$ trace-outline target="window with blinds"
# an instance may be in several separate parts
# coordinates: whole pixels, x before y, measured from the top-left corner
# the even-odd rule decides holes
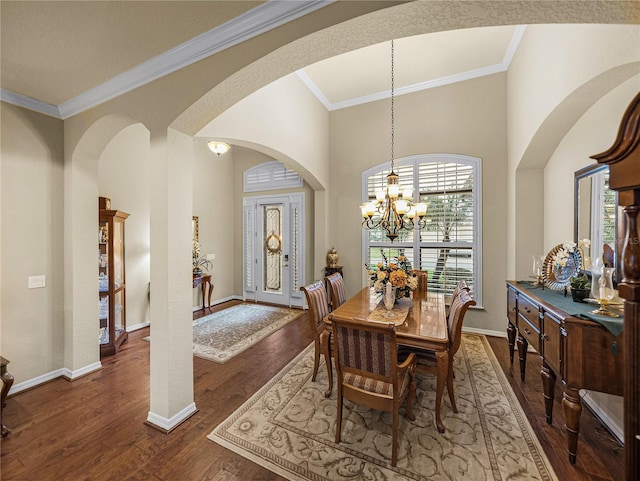
[[[387,238],[384,229],[364,230],[365,263],[374,265],[382,259],[382,251],[389,259],[404,254],[415,269],[429,271],[429,289],[450,295],[460,279],[464,279],[468,284],[477,303],[481,306],[481,198],[480,159],[463,155],[440,154],[416,156],[395,161],[395,172],[400,176],[400,185],[411,185],[414,190],[414,200],[424,202],[427,206],[426,221],[424,227],[402,232],[393,243]],[[374,200],[376,189],[386,186],[386,176],[391,170],[388,162],[363,172],[363,200]]]

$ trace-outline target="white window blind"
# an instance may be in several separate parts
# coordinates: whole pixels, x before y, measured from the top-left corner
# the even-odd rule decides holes
[[[426,224],[424,228],[404,232],[392,243],[381,228],[364,231],[366,263],[374,264],[382,259],[381,249],[389,259],[404,254],[415,269],[429,271],[429,289],[450,294],[460,279],[467,282],[477,303],[481,306],[481,224],[480,159],[461,155],[443,154],[434,154],[411,157],[395,161],[395,171],[400,177],[400,185],[411,185],[415,193],[413,198],[427,204]],[[387,162],[363,173],[363,200],[374,199],[376,189],[386,185],[386,178],[391,164]]]
[[[295,188],[303,187],[302,177],[294,171],[287,169],[284,165],[277,161],[270,161],[255,166],[245,171],[243,175],[243,192],[253,192]]]

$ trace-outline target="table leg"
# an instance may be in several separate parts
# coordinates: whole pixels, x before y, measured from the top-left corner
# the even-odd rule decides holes
[[[205,310],[206,304],[206,289],[208,285],[208,281],[204,279],[201,285],[202,291],[202,303],[203,301],[202,307],[203,305],[202,309]]]
[[[509,350],[510,361],[513,366],[514,360],[515,343],[516,337],[516,329],[514,325],[510,322],[508,322],[507,330]]]
[[[330,348],[330,342],[331,332],[325,329],[321,336],[321,340],[323,355],[325,359],[326,367],[328,375],[328,388],[323,395],[327,398],[331,396],[333,385],[332,366]]]
[[[522,335],[518,334],[517,339],[517,344],[519,356],[520,370],[521,380],[525,381],[526,358],[528,349],[528,342]]]
[[[6,404],[6,398],[9,391],[14,382],[14,378],[3,366],[3,371],[1,375],[3,383],[2,388],[0,395],[0,416],[1,436],[5,437],[9,434],[11,430],[4,425],[3,420],[3,410]]]
[[[554,403],[555,394],[556,374],[544,361],[541,372],[541,373],[545,403],[546,423],[550,425],[552,424],[553,402]]]
[[[440,433],[444,433],[446,429],[441,419],[441,412],[442,398],[449,370],[450,357],[448,351],[436,351],[437,369],[436,405],[436,411],[435,415],[437,428]]]
[[[562,403],[566,421],[565,427],[567,431],[567,444],[569,455],[570,464],[575,464],[576,460],[578,438],[580,427],[580,420],[582,409],[581,402],[578,390],[567,387],[565,387]]]
[[[210,309],[211,307],[211,299],[214,286],[211,282],[209,282],[208,291],[208,305]]]

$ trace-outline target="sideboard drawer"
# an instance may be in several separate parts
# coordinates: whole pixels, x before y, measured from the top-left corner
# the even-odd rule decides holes
[[[541,331],[539,311],[539,306],[525,296],[521,295],[518,298],[518,310],[519,314],[527,319],[529,323],[534,327],[537,332]]]
[[[539,344],[540,337],[539,333],[540,331],[533,325],[529,321],[528,319],[521,315],[518,326],[518,331],[536,351],[541,352]]]

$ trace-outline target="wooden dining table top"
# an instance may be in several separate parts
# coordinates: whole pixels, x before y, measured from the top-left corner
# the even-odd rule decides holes
[[[411,307],[403,324],[396,326],[396,338],[398,343],[405,345],[436,351],[447,350],[449,344],[444,294],[428,292],[422,294],[414,291]],[[371,313],[381,300],[381,295],[375,293],[371,288],[366,287],[330,313],[325,319],[325,323],[330,327],[332,319],[348,320],[353,318],[368,319]]]

